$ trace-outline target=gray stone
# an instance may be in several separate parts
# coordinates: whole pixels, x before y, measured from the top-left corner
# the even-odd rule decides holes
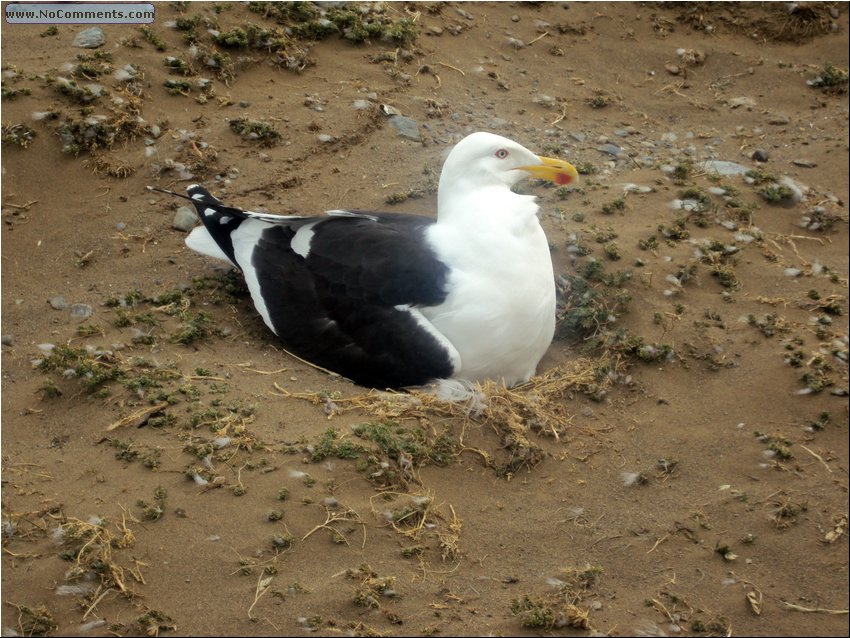
[[[83,320],[92,316],[93,310],[89,304],[78,303],[72,305],[70,309],[70,313],[72,318],[79,320]]]
[[[751,158],[755,161],[763,163],[769,161],[769,154],[767,150],[763,149],[756,149],[751,153]]]
[[[792,163],[797,166],[807,168],[815,168],[817,165],[817,163],[811,160],[803,159],[793,159]]]
[[[195,211],[185,206],[180,206],[176,212],[172,224],[173,228],[186,232],[190,231],[195,225],[197,221],[197,215]]]
[[[13,335],[9,334],[5,334],[7,335],[2,335],[2,339],[0,339],[0,342],[2,342],[2,345],[9,346],[13,346],[14,344],[14,339]]]
[[[752,98],[744,96],[728,99],[727,104],[730,109],[734,109],[743,107],[750,110],[756,107],[756,102]]]
[[[735,162],[719,160],[709,160],[701,164],[702,170],[727,176],[736,175],[742,175],[749,171],[749,168]]]
[[[56,296],[49,299],[48,302],[53,309],[58,310],[63,310],[67,307],[67,303],[64,297],[60,296]]]
[[[401,136],[417,141],[421,141],[421,138],[417,122],[411,118],[400,115],[390,117],[389,124],[398,131]]]
[[[597,148],[600,152],[610,155],[614,157],[619,157],[622,152],[622,148],[614,144],[609,143]]]
[[[75,36],[73,44],[75,47],[84,48],[97,48],[102,46],[105,42],[105,35],[100,27],[95,26],[81,31]]]

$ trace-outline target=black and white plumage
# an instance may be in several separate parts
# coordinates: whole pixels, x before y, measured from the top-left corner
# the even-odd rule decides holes
[[[452,149],[444,164],[439,183],[437,219],[397,213],[334,210],[321,217],[279,216],[226,207],[198,184],[187,189],[203,224],[192,231],[185,243],[195,251],[230,262],[242,271],[255,305],[266,324],[292,353],[365,386],[384,388],[413,386],[447,378],[473,382],[491,379],[511,385],[530,379],[552,340],[555,324],[555,285],[548,243],[538,220],[535,197],[512,193],[511,186],[529,175],[566,185],[577,178],[577,171],[565,161],[539,157],[511,140],[481,131],[465,138]]]

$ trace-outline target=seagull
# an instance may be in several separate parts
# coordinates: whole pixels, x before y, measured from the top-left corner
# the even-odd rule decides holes
[[[515,141],[487,132],[476,132],[458,141],[445,160],[439,182],[436,219],[420,215],[356,210],[328,210],[324,216],[281,216],[226,206],[200,185],[190,185],[186,192],[202,223],[187,236],[186,245],[196,252],[231,263],[242,272],[258,314],[291,354],[367,387],[393,389],[450,381],[472,384],[493,380],[509,387],[529,380],[552,341],[555,328],[556,288],[548,241],[539,222],[536,197],[513,192],[512,187],[525,178],[543,179],[565,187],[578,181],[578,171],[566,161],[536,155]]]

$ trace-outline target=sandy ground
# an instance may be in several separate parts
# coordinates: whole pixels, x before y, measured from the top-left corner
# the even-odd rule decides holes
[[[337,36],[287,51],[300,72],[280,68],[266,50],[216,48],[207,29],[276,24],[241,5],[190,4],[184,18],[198,17],[197,46],[229,54],[232,67],[208,68],[166,22],[181,17],[179,3],[159,4],[151,39],[134,27],[105,26],[107,60],[72,45],[79,27],[3,26],[2,285],[2,623],[4,635],[338,635],[848,635],[847,233],[848,169],[848,86],[809,86],[829,66],[848,69],[847,5],[758,5],[691,3],[398,3],[386,10],[394,21],[406,17],[422,30],[414,43],[350,43]],[[314,369],[280,351],[238,285],[216,265],[184,248],[184,232],[171,227],[179,201],[144,190],[148,184],[180,190],[198,180],[233,205],[307,215],[342,206],[434,214],[440,160],[450,145],[476,129],[505,134],[541,154],[561,154],[583,169],[582,185],[568,194],[530,183],[523,189],[537,194],[565,296],[562,331],[539,368],[554,383],[498,393],[491,411],[470,419],[432,406],[361,397],[368,391]],[[100,114],[120,135],[109,148],[63,154],[62,125]],[[57,90],[79,63],[109,71],[98,80],[110,94],[94,99]],[[229,125],[240,116],[267,121],[281,134],[270,146],[242,138]],[[573,328],[581,273],[589,279],[600,314],[581,330]],[[377,105],[386,103],[419,123],[421,142],[401,137]],[[700,167],[708,158],[737,162],[758,173],[717,178]],[[120,83],[110,71],[135,64],[136,78]],[[186,76],[169,72],[166,55],[187,61]],[[781,190],[770,178],[790,177],[802,193]],[[26,148],[5,140],[24,131],[36,132]],[[168,79],[191,82],[174,95],[162,84]],[[674,209],[672,202],[691,197],[698,210]],[[58,116],[34,121],[31,114],[50,110]]]

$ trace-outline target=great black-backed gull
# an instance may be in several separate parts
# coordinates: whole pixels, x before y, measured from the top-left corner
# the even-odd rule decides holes
[[[194,251],[230,262],[242,271],[257,311],[290,352],[370,388],[401,388],[450,378],[470,383],[494,380],[510,386],[528,380],[552,341],[555,325],[556,290],[548,242],[538,220],[536,197],[513,193],[510,187],[529,176],[565,185],[578,179],[576,168],[562,160],[538,156],[516,142],[493,134],[479,131],[459,141],[447,157],[440,177],[436,220],[419,215],[335,209],[320,217],[270,215],[226,206],[198,184],[186,189],[203,224],[192,231],[185,242]]]

